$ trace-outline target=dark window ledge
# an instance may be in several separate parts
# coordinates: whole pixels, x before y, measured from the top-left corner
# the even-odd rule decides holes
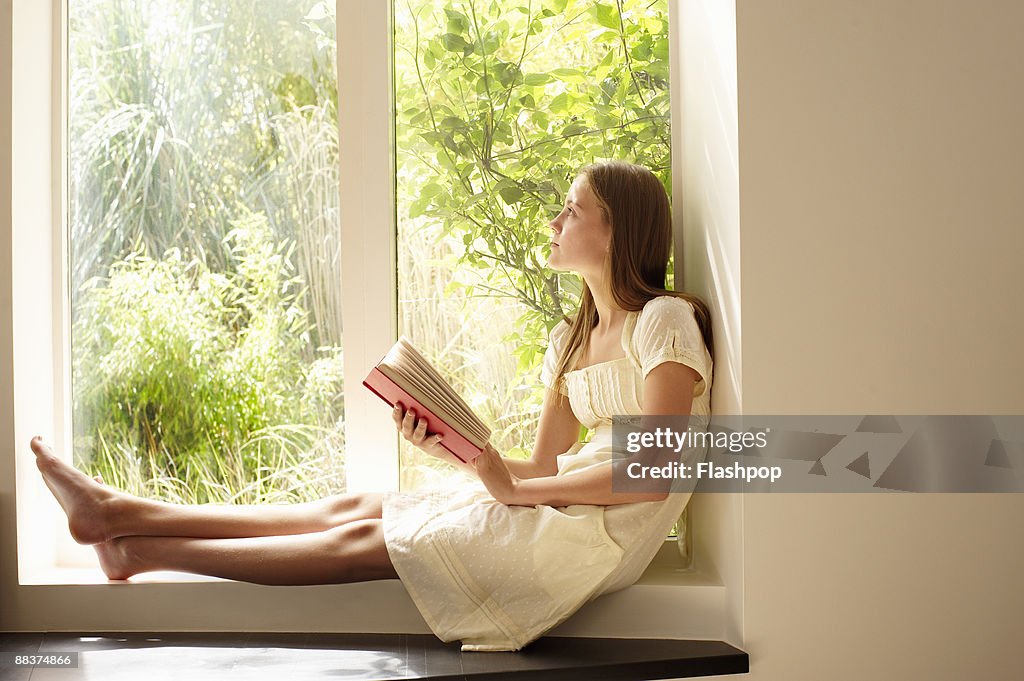
[[[748,673],[748,654],[721,641],[544,637],[517,653],[462,652],[458,643],[443,644],[431,635],[395,634],[171,633],[0,633],[0,652],[26,654],[79,652],[79,671],[62,670],[61,679],[101,678],[106,681],[135,680],[148,669],[156,672],[174,668],[176,677],[184,680],[278,678],[293,680],[310,678],[394,680],[399,679],[525,681],[636,681]],[[29,678],[30,668],[4,667],[0,677]]]

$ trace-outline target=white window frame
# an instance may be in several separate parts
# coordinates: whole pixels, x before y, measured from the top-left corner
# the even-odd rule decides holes
[[[246,630],[426,633],[430,632],[398,580],[332,586],[284,588],[157,574],[134,579],[132,584],[109,584],[95,571],[53,571],[58,554],[49,537],[65,535],[62,513],[39,480],[27,442],[36,433],[48,434],[59,452],[70,453],[69,351],[66,249],[61,247],[66,223],[66,0],[14,0],[0,5],[0,45],[11,31],[10,53],[0,54],[0,99],[11,92],[11,109],[0,111],[0,206],[10,205],[10,218],[0,215],[0,239],[10,237],[11,253],[0,252],[0,427],[6,447],[0,448],[0,630]],[[346,457],[350,490],[386,490],[398,488],[398,442],[388,411],[360,383],[396,335],[394,116],[390,42],[374,38],[391,34],[391,3],[338,0],[338,49],[343,309],[346,400]],[[656,563],[637,586],[594,601],[554,633],[564,635],[720,638],[735,641],[742,596],[742,498],[738,495],[709,495],[690,504],[708,512],[697,515],[699,554],[711,557],[687,574],[675,574]],[[678,0],[670,0],[670,39],[673,56],[679,51]],[[672,120],[680,120],[678,102],[673,98]],[[677,234],[681,234],[681,211],[676,212]],[[674,152],[674,171],[681,168]]]

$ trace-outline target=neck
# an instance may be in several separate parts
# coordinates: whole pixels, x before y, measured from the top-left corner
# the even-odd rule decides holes
[[[617,328],[628,312],[617,305],[611,293],[610,287],[606,281],[584,277],[593,297],[598,316],[598,322],[594,330],[599,333],[605,332],[612,328]]]

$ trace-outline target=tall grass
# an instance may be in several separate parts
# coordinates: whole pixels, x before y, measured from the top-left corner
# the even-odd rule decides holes
[[[300,275],[307,283],[304,304],[314,320],[312,331],[312,347],[339,346],[342,334],[341,311],[341,251],[339,221],[339,166],[337,121],[332,111],[326,106],[305,106],[276,116],[271,120],[282,158],[279,166],[252,186],[250,193],[272,220],[278,239],[295,239],[297,246],[294,259]],[[287,196],[290,200],[280,201],[279,196]]]

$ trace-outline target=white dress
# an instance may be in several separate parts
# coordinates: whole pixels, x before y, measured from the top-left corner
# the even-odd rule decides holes
[[[383,498],[384,541],[396,571],[431,630],[443,641],[462,640],[462,650],[517,651],[569,617],[589,600],[635,583],[654,556],[689,499],[689,493],[672,493],[663,501],[614,505],[508,506],[495,500],[478,480],[463,489],[389,493]],[[691,426],[708,423],[713,365],[688,301],[667,295],[649,301],[642,311],[628,313],[621,336],[625,357],[567,373],[561,391],[568,394],[573,414],[593,433],[588,443],[579,442],[557,458],[559,476],[611,462],[611,416],[642,414],[643,380],[654,367],[666,361],[681,362],[701,375],[694,389]],[[552,330],[542,372],[543,382],[550,388],[558,355],[568,327],[564,321]]]

